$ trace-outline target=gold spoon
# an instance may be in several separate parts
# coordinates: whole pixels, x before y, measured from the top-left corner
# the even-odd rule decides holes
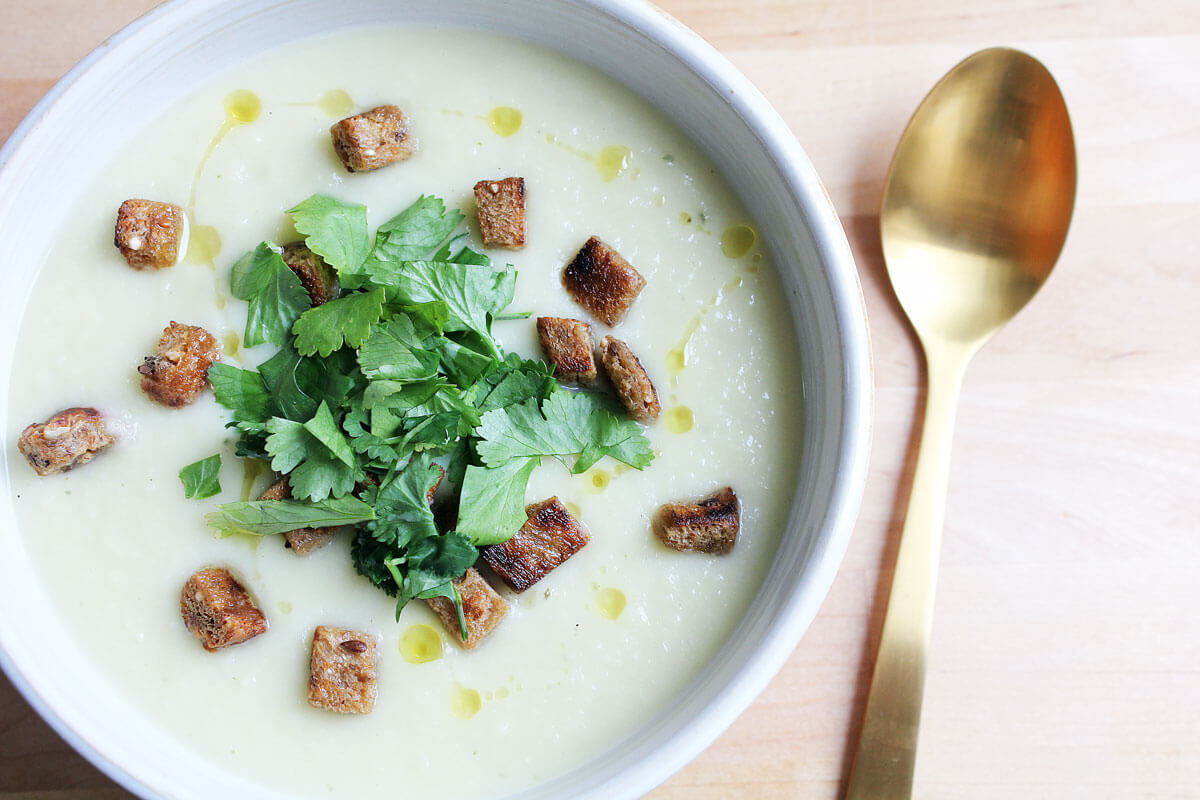
[[[963,374],[972,355],[1024,306],[1047,279],[1061,251],[1072,214],[1076,185],[1075,147],[1066,105],[1054,79],[1040,62],[1017,50],[994,48],[974,54],[955,67],[931,91],[911,119],[899,143],[888,173],[880,221],[882,246],[891,282],[925,350],[928,380],[924,428],[863,727],[850,778],[847,800],[896,800],[910,798],[946,493],[953,422]]]

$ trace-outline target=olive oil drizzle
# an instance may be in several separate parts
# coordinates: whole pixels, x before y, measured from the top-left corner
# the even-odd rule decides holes
[[[498,106],[491,109],[487,116],[489,126],[493,132],[502,137],[510,137],[516,134],[522,126],[523,114],[519,109],[506,106]]]
[[[607,145],[595,154],[569,144],[554,134],[546,134],[546,141],[564,151],[593,163],[604,182],[610,182],[626,174],[635,179],[640,175],[640,170],[632,166],[633,154],[631,149],[623,145]]]
[[[439,660],[443,655],[443,641],[441,635],[432,626],[425,624],[416,624],[409,627],[400,638],[399,649],[404,659],[411,664],[420,664]]]

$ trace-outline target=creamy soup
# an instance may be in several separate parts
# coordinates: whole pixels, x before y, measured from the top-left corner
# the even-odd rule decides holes
[[[132,130],[125,153],[82,190],[68,224],[50,246],[25,317],[10,392],[9,458],[20,529],[50,597],[88,654],[140,713],[223,769],[298,797],[387,792],[415,796],[499,796],[536,784],[596,757],[654,718],[697,676],[740,621],[768,568],[786,520],[797,470],[801,394],[783,289],[737,199],[688,137],[627,89],[569,58],[500,37],[458,31],[397,29],[343,33],[289,47],[236,67],[167,110],[146,130]],[[410,604],[397,624],[392,600],[354,572],[345,537],[304,558],[283,547],[282,538],[214,537],[203,518],[219,504],[257,495],[272,476],[245,472],[233,452],[227,412],[208,395],[178,411],[152,403],[139,390],[136,368],[170,320],[204,326],[224,343],[226,362],[253,369],[275,349],[239,347],[247,307],[229,293],[229,265],[261,240],[295,240],[283,211],[316,191],[369,206],[371,229],[427,193],[465,211],[478,250],[472,187],[478,179],[524,176],[528,201],[528,246],[491,255],[520,269],[512,310],[589,319],[560,286],[559,272],[591,234],[613,244],[649,282],[616,334],[636,351],[658,388],[664,415],[645,431],[658,457],[641,473],[607,458],[580,476],[547,458],[529,483],[529,503],[557,494],[591,531],[591,543],[525,594],[503,591],[511,613],[474,652],[461,649],[422,602]],[[380,641],[378,704],[370,715],[344,718],[306,703],[309,643],[318,623],[371,631]],[[179,589],[193,570],[225,564],[245,579],[271,623],[266,635],[216,653],[205,652],[179,619]],[[121,440],[91,463],[67,474],[40,478],[23,464],[14,444],[23,425],[75,404],[101,408]],[[191,218],[191,244],[183,264],[161,271],[130,270],[112,244],[115,209],[129,196],[179,203]],[[653,535],[649,519],[662,502],[695,500],[728,483],[743,503],[741,536],[733,553],[723,557],[668,551]],[[335,157],[327,130],[334,120],[382,103],[395,103],[407,113],[420,144],[414,158],[371,173],[347,174]],[[216,451],[224,454],[221,495],[204,501],[185,500],[178,469]],[[533,320],[512,320],[495,326],[505,349],[540,358]]]

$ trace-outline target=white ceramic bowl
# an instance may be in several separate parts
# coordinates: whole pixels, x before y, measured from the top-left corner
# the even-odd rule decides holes
[[[71,204],[60,198],[82,185],[165,105],[238,61],[292,40],[343,27],[407,21],[488,29],[559,49],[604,71],[646,98],[688,133],[722,171],[755,220],[789,293],[805,393],[801,473],[789,524],[773,567],[737,632],[670,710],[591,763],[523,795],[530,798],[622,798],[643,794],[701,752],[747,707],[789,656],[828,591],[849,539],[865,479],[870,433],[871,379],[863,302],[852,257],[835,212],[802,148],[759,92],[708,44],[669,17],[637,0],[248,0],[175,0],[146,15],[100,46],[51,90],[0,151],[0,235],[6,246],[6,291],[0,295],[0,375],[10,375],[23,306],[37,275],[21,265],[41,263],[47,244]],[[156,736],[149,722],[133,715],[86,660],[62,657],[75,651],[65,628],[43,597],[16,527],[8,486],[8,464],[21,462],[9,441],[0,504],[0,558],[6,576],[0,586],[0,663],[28,700],[67,741],[121,784],[144,797],[247,797],[247,786],[232,775],[213,774],[172,738]],[[7,430],[7,397],[0,407],[0,429]]]

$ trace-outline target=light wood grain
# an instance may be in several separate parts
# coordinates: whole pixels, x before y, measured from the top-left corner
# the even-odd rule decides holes
[[[857,726],[908,483],[923,380],[920,355],[890,293],[879,250],[876,217],[882,178],[895,141],[924,92],[954,63],[984,45],[1015,44],[1043,60],[1060,79],[1079,139],[1080,193],[1074,225],[1056,275],[1028,309],[978,356],[968,374],[956,434],[944,548],[916,782],[919,798],[1179,798],[1200,796],[1200,535],[1200,4],[1193,0],[1062,2],[1031,0],[796,0],[663,0],[661,5],[715,44],[769,96],[808,151],[843,217],[858,262],[871,323],[877,382],[875,443],[863,510],[843,567],[814,625],[772,685],[714,746],[650,796],[656,800],[747,798],[833,798],[839,796]],[[8,0],[0,5],[0,138],[6,136],[42,93],[88,49],[151,5],[147,0]],[[29,791],[112,786],[48,730],[5,682],[0,685],[0,790]]]

